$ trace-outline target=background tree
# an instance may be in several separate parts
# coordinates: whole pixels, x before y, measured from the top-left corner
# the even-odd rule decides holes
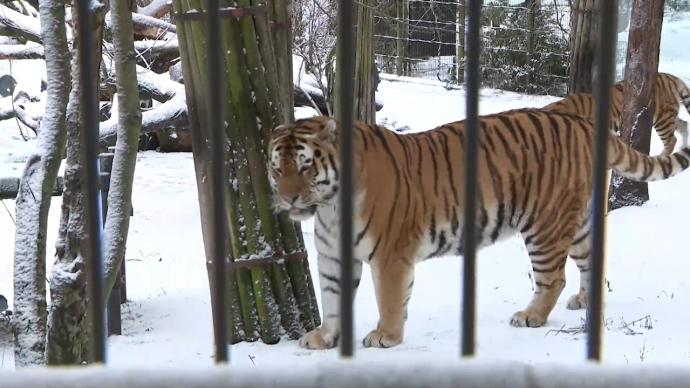
[[[86,314],[87,308],[85,262],[82,252],[86,248],[85,241],[88,237],[85,233],[85,216],[83,202],[82,176],[84,163],[84,145],[81,141],[80,131],[94,129],[85,127],[80,110],[79,56],[75,54],[72,58],[72,87],[66,112],[67,128],[67,138],[62,209],[56,247],[55,261],[51,270],[50,281],[51,304],[49,310],[46,349],[47,362],[52,365],[77,364],[89,361],[89,320]],[[78,19],[76,13],[76,5],[72,5],[72,16],[74,43],[73,51],[81,44],[93,45],[95,64],[94,74],[99,74],[105,16],[108,4],[102,1],[93,7],[89,20],[94,31],[94,41],[84,42],[78,34]]]
[[[612,1],[610,0],[573,0],[572,3],[570,25],[570,62],[569,87],[569,93],[576,93],[581,92],[592,93],[593,87],[592,87],[594,67],[594,60],[597,37],[597,20],[594,11],[599,8],[598,1]]]
[[[631,15],[625,71],[625,78],[623,82],[623,110],[620,136],[627,143],[637,150],[645,154],[649,154],[650,148],[651,130],[654,112],[652,96],[654,96],[659,58],[661,31],[663,19],[664,0],[633,0]],[[648,187],[646,183],[629,181],[613,173],[611,184],[609,200],[609,206],[611,210],[624,206],[635,205],[641,205],[649,199]]]
[[[275,215],[267,169],[267,141],[273,127],[291,120],[288,98],[293,91],[278,91],[279,86],[291,88],[292,83],[283,78],[293,75],[277,69],[280,55],[288,55],[290,40],[279,36],[288,32],[270,32],[269,24],[279,28],[289,28],[289,23],[277,23],[289,20],[288,9],[282,2],[238,1],[221,0],[221,7],[263,5],[267,11],[236,18],[222,18],[221,23],[225,74],[215,76],[225,81],[224,119],[227,123],[226,128],[213,128],[208,123],[207,91],[210,86],[207,71],[207,45],[204,23],[181,16],[189,10],[205,10],[205,2],[200,0],[174,0],[173,7],[179,15],[176,19],[192,135],[195,167],[206,256],[210,261],[213,232],[210,227],[211,213],[219,210],[211,207],[212,190],[210,184],[210,150],[208,141],[212,131],[225,130],[229,141],[225,144],[228,175],[227,185],[230,262],[228,268],[228,297],[230,316],[229,329],[231,342],[261,340],[266,343],[277,343],[283,333],[295,339],[320,324],[316,301],[299,225],[289,220],[285,214]],[[209,279],[213,288],[213,267],[209,266]],[[212,300],[214,308],[220,307]]]
[[[46,112],[43,117],[38,135],[40,144],[37,153],[30,157],[25,168],[16,202],[16,224],[14,270],[14,301],[15,363],[18,367],[45,363],[46,319],[46,237],[48,213],[52,195],[65,146],[66,129],[65,116],[69,93],[70,81],[69,68],[70,60],[65,23],[65,6],[62,0],[40,0],[39,11],[42,17],[41,35],[44,42],[48,83]]]
[[[355,54],[355,119],[371,124],[376,124],[375,88],[376,89],[376,67],[374,59],[373,33],[374,15],[373,10],[377,2],[374,0],[360,0],[357,5],[356,45]]]

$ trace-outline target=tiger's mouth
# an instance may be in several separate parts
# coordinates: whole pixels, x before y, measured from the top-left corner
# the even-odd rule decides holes
[[[306,220],[310,218],[315,214],[317,207],[318,206],[314,204],[305,208],[291,207],[288,211],[289,217],[294,220],[298,221],[302,221]]]

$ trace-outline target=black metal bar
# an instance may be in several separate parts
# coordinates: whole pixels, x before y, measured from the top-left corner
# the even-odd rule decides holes
[[[340,306],[341,322],[340,353],[341,357],[352,357],[354,353],[353,296],[353,266],[354,242],[353,235],[354,193],[353,146],[354,110],[354,86],[355,82],[354,59],[355,55],[354,26],[354,0],[340,0],[338,12],[337,70],[340,93],[338,97],[338,112],[340,123],[340,148],[341,168],[339,201],[340,207],[340,247],[341,269],[341,294]]]
[[[216,363],[224,363],[228,361],[228,354],[226,296],[226,267],[227,248],[226,241],[228,234],[225,199],[226,181],[224,150],[226,140],[222,106],[224,77],[223,66],[221,55],[222,47],[220,28],[219,5],[219,0],[207,0],[206,24],[207,28],[208,72],[210,89],[208,99],[209,103],[208,112],[210,116],[209,122],[212,129],[210,142],[211,154],[211,182],[212,188],[211,202],[214,209],[213,216],[213,255],[212,259],[214,281],[213,296],[214,305],[212,309],[213,319]]]
[[[611,89],[614,79],[614,58],[616,47],[616,41],[617,1],[612,0],[600,1],[598,26],[599,30],[599,37],[596,62],[598,78],[595,82],[596,118],[595,123],[594,150],[591,242],[590,291],[587,315],[588,330],[587,359],[600,361],[601,357],[601,347],[603,315],[603,287],[605,254],[604,250],[605,230],[605,215],[607,200],[606,194],[607,190],[607,158],[609,130],[608,125],[611,97]]]
[[[463,279],[462,296],[461,353],[464,357],[473,355],[475,350],[476,299],[476,267],[477,239],[476,232],[477,192],[476,188],[479,132],[478,104],[480,83],[479,64],[480,48],[481,0],[468,0],[466,7],[466,72],[465,76],[466,96],[466,117],[465,122],[466,140],[464,152],[465,180],[463,184],[465,188],[464,209]]]
[[[98,146],[99,116],[96,77],[97,77],[94,45],[96,41],[92,27],[91,16],[92,0],[77,0],[78,31],[80,43],[78,47],[80,70],[80,94],[81,122],[83,126],[80,131],[84,155],[83,185],[84,195],[85,224],[86,234],[91,237],[85,240],[86,247],[85,251],[88,277],[88,291],[89,305],[92,324],[92,358],[95,363],[106,363],[105,309],[104,305],[102,237],[98,182],[99,170],[97,154]]]

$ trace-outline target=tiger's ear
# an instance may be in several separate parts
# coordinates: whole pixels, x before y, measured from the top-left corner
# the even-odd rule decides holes
[[[288,125],[286,124],[281,124],[272,129],[272,134],[275,134],[273,135],[283,132],[288,129]]]
[[[336,140],[336,131],[337,125],[335,120],[331,119],[330,118],[323,128],[321,132],[320,130],[319,137],[323,140],[325,140],[331,142],[335,142]]]

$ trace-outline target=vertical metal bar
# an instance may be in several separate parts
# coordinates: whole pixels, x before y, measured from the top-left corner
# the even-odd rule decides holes
[[[482,0],[467,0],[466,13],[466,73],[465,77],[466,91],[466,117],[465,122],[466,140],[464,150],[465,180],[463,184],[465,191],[464,204],[463,283],[462,298],[461,351],[463,356],[470,356],[474,354],[475,347],[476,281],[476,266],[477,238],[476,234],[477,194],[476,186],[477,178],[477,166],[479,139],[479,129],[478,106],[480,80],[479,73],[480,39],[479,33],[481,20]]]
[[[608,125],[611,95],[611,89],[614,79],[614,59],[616,44],[617,1],[611,0],[599,1],[599,18],[598,23],[599,35],[595,73],[599,77],[594,81],[595,86],[596,114],[594,144],[593,184],[591,242],[591,262],[590,295],[587,315],[588,328],[587,359],[599,361],[601,357],[601,350],[603,311],[603,297],[605,224],[607,172],[607,158],[609,130]]]
[[[94,48],[96,41],[91,24],[91,0],[77,0],[78,31],[80,42],[78,46],[80,69],[79,75],[80,89],[81,124],[80,133],[84,154],[84,173],[83,178],[85,221],[86,234],[91,238],[85,239],[87,259],[89,309],[92,322],[92,358],[95,363],[105,363],[106,359],[105,314],[103,283],[103,259],[100,202],[98,184],[99,170],[97,154],[99,123],[98,98],[96,90],[96,66]]]
[[[222,43],[220,29],[219,0],[207,0],[206,18],[207,36],[209,91],[208,99],[209,103],[208,112],[210,116],[211,134],[211,169],[212,191],[211,202],[216,210],[213,214],[213,272],[214,280],[213,297],[215,304],[212,309],[213,317],[215,352],[215,363],[226,363],[228,359],[226,284],[226,259],[228,255],[226,241],[228,234],[228,229],[226,216],[225,189],[227,191],[224,152],[226,139],[222,105],[223,97],[224,73],[221,55],[222,49]]]
[[[352,357],[354,352],[353,303],[353,253],[354,247],[353,230],[354,190],[353,155],[354,101],[354,86],[355,82],[354,61],[355,54],[354,45],[354,9],[352,0],[340,0],[338,11],[337,73],[340,93],[338,97],[338,108],[340,124],[340,147],[341,169],[340,192],[339,198],[340,204],[340,234],[341,282],[341,297],[340,302],[341,324],[340,351],[341,357]]]

